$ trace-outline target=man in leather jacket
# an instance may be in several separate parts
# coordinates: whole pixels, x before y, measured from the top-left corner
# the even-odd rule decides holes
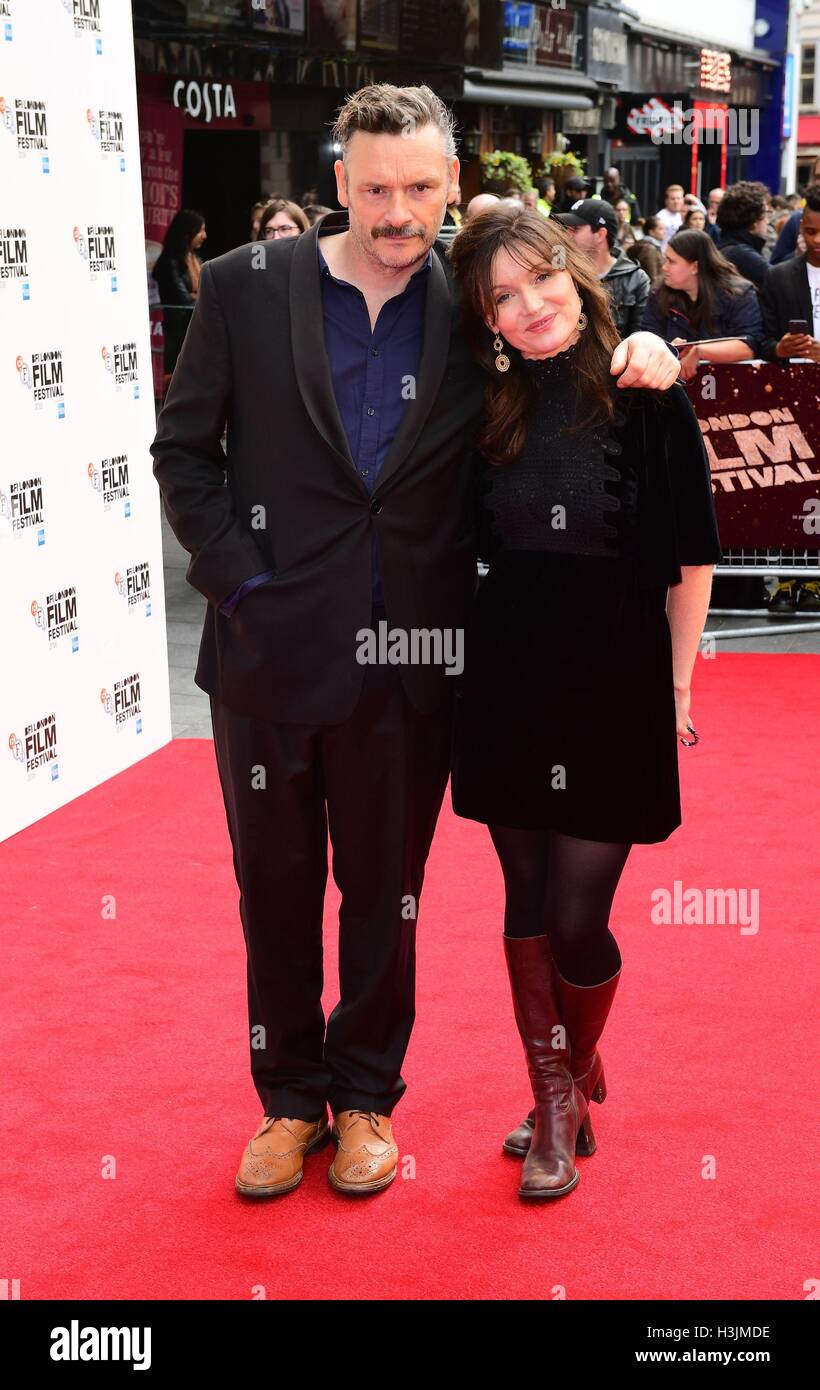
[[[639,330],[644,309],[649,295],[650,281],[645,271],[628,257],[623,249],[617,245],[617,216],[611,204],[601,198],[578,200],[568,213],[554,215],[556,220],[569,230],[578,244],[591,259],[609,295],[613,317],[622,339]]]

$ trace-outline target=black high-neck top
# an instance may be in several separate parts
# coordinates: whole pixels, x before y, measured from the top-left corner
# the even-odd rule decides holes
[[[484,464],[484,532],[491,553],[501,550],[537,550],[567,554],[621,557],[632,552],[634,538],[636,491],[636,473],[621,459],[622,445],[611,437],[607,421],[567,433],[567,429],[591,414],[590,401],[578,387],[576,344],[555,356],[538,360],[521,358],[521,365],[536,390],[528,419],[527,436],[521,452],[509,464]],[[624,415],[616,410],[615,424],[624,424]]]

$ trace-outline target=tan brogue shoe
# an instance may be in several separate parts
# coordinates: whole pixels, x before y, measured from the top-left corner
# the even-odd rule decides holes
[[[304,1156],[322,1147],[331,1138],[326,1112],[319,1121],[309,1122],[293,1118],[266,1116],[245,1149],[235,1183],[237,1191],[244,1195],[255,1197],[275,1196],[291,1191],[302,1181]]]
[[[367,1194],[382,1190],[394,1180],[397,1174],[398,1149],[394,1140],[389,1117],[372,1112],[353,1110],[334,1114],[333,1137],[337,1143],[337,1151],[328,1174],[331,1185],[340,1192],[351,1194]]]

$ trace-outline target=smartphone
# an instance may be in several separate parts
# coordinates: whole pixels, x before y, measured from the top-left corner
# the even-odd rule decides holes
[[[808,335],[810,331],[807,320],[797,319],[790,319],[788,325],[788,330],[789,334],[798,335]]]

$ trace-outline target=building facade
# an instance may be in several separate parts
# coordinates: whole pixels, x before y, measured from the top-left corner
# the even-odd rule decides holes
[[[812,180],[814,168],[820,156],[820,0],[809,0],[798,8],[796,18],[796,70],[795,74],[796,118],[796,156],[793,180],[793,188],[799,192]]]
[[[481,155],[498,149],[524,156],[534,173],[558,151],[576,155],[595,188],[605,167],[615,162],[646,213],[657,209],[664,185],[675,180],[696,193],[741,176],[759,177],[760,155],[751,154],[738,124],[744,111],[768,109],[782,84],[782,60],[754,44],[755,0],[694,0],[686,8],[689,33],[662,27],[658,17],[670,14],[665,0],[597,0],[535,0],[523,4],[510,0],[133,0],[134,25],[147,239],[157,250],[172,216],[182,206],[203,212],[209,230],[204,254],[214,256],[249,238],[250,205],[269,192],[336,206],[330,125],[345,94],[370,82],[427,83],[454,109],[458,125],[464,202],[482,187]],[[680,137],[675,111],[699,111],[696,146]],[[734,122],[735,141],[716,140]]]

